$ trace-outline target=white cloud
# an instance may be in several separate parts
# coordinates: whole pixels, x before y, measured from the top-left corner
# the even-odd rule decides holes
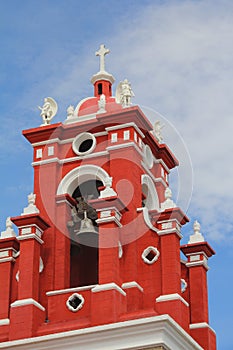
[[[208,238],[232,240],[232,226],[229,222],[233,195],[233,164],[230,157],[233,152],[232,132],[233,128],[232,95],[233,91],[233,28],[232,16],[233,12],[233,5],[230,1],[215,3],[208,1],[187,1],[158,6],[148,7],[142,14],[126,27],[112,43],[119,46],[114,50],[121,53],[112,59],[114,68],[119,74],[127,72],[127,78],[132,81],[137,102],[145,104],[165,115],[176,127],[182,135],[191,155],[194,172],[194,194],[189,212],[191,216],[195,215],[199,217],[203,223],[203,228]],[[228,222],[222,229],[222,222]]]

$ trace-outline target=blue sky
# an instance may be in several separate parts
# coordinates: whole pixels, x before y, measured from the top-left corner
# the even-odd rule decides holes
[[[83,98],[92,94],[91,77],[99,68],[95,52],[102,42],[112,51],[106,60],[107,70],[115,76],[116,83],[128,77],[135,94],[134,103],[159,112],[166,125],[163,130],[164,139],[182,161],[180,172],[174,172],[173,190],[179,204],[185,202],[185,209],[191,221],[183,231],[185,244],[192,229],[192,223],[197,218],[202,224],[202,233],[218,254],[209,261],[210,269],[209,274],[210,324],[217,331],[219,350],[229,350],[233,348],[233,342],[231,334],[232,323],[230,311],[233,307],[232,299],[233,225],[232,213],[233,189],[233,164],[230,157],[233,152],[232,130],[233,126],[232,97],[233,93],[233,4],[231,0],[181,1],[121,1],[95,1],[65,0],[18,1],[0,1],[0,37],[1,43],[0,66],[0,110],[1,114],[0,135],[1,139],[0,148],[1,175],[0,190],[1,195],[0,230],[5,230],[5,217],[18,215],[27,204],[27,196],[32,190],[33,175],[31,165],[32,154],[31,147],[21,135],[21,130],[38,126],[41,122],[37,106],[42,105],[44,97],[51,96],[58,102],[59,110],[53,122],[62,121],[66,118],[66,109],[69,104],[76,105]],[[183,159],[183,149],[177,142],[177,133],[181,136],[190,156],[193,170],[192,177],[188,155]],[[189,207],[183,199],[191,182],[193,186],[192,198]],[[150,116],[153,123],[157,115],[154,111]],[[180,197],[176,190],[176,182],[180,188]],[[182,171],[190,176],[182,177]],[[170,129],[178,130],[171,134]]]

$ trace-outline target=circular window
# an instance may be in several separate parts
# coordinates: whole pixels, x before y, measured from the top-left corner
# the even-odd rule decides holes
[[[84,132],[86,133],[79,134],[74,140],[72,146],[74,152],[78,155],[83,155],[91,153],[94,149],[96,145],[96,138],[90,133]]]

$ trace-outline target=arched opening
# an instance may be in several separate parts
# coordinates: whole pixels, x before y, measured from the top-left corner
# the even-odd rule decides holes
[[[98,83],[98,95],[102,95],[103,92],[103,88],[102,83]]]
[[[103,185],[103,181],[91,179],[83,182],[76,187],[71,196],[76,200],[77,204],[72,216],[73,216],[73,224],[71,232],[70,255],[70,287],[77,287],[98,284],[98,265],[99,261],[98,238],[98,229],[96,221],[97,217],[96,211],[88,204],[88,200],[99,198],[100,189]]]

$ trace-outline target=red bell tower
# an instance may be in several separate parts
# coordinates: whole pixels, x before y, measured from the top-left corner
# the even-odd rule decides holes
[[[50,124],[57,111],[57,104],[51,97],[46,98],[40,111],[43,123],[40,127],[23,131],[23,134],[33,147],[34,191],[28,197],[28,205],[20,216],[7,218],[6,229],[0,236],[0,349],[73,349],[133,349],[216,350],[215,334],[209,325],[208,314],[208,297],[206,273],[208,269],[207,260],[215,253],[200,233],[200,226],[196,221],[193,232],[187,245],[180,246],[181,228],[189,219],[174,203],[168,180],[168,173],[179,164],[171,151],[162,141],[159,121],[153,126],[138,106],[132,106],[131,101],[133,94],[130,83],[126,79],[117,86],[116,97],[112,96],[113,76],[105,71],[105,55],[110,52],[102,44],[96,54],[100,59],[100,71],[91,78],[94,89],[94,96],[83,99],[76,107],[69,105],[65,122]],[[181,260],[180,251],[186,255],[187,261]],[[14,232],[12,222],[18,227],[18,234]]]

